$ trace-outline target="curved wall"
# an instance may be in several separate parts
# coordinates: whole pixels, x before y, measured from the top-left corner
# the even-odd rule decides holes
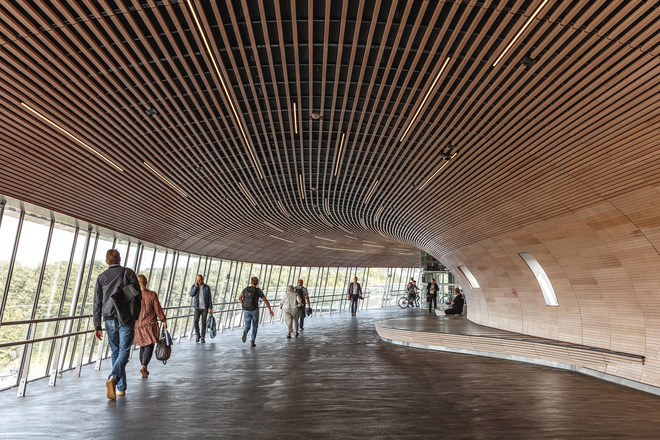
[[[566,215],[528,224],[516,230],[476,242],[442,256],[442,261],[462,280],[468,305],[468,318],[476,323],[516,332],[646,356],[645,365],[627,367],[623,370],[610,368],[608,373],[654,385],[660,385],[660,276],[660,187],[649,187],[604,201]],[[531,252],[547,273],[557,295],[559,307],[546,306],[541,290],[532,273],[518,253]],[[458,269],[459,265],[468,267],[479,281],[480,289],[473,289]]]

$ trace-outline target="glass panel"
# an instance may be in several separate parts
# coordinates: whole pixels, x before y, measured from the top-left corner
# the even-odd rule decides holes
[[[4,291],[4,290],[15,239],[18,226],[18,219],[19,213],[5,208],[3,218],[0,227],[0,299]]]
[[[151,277],[151,267],[154,256],[154,252],[155,252],[154,248],[150,247],[144,247],[142,251],[141,261],[137,273],[146,276],[149,280]]]

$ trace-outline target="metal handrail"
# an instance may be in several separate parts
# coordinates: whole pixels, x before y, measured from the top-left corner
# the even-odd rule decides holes
[[[24,345],[34,343],[42,342],[52,340],[60,339],[72,336],[82,335],[95,332],[95,330],[87,330],[84,331],[69,333],[61,335],[47,337],[39,338],[28,340],[19,341],[4,343],[0,343],[0,348]]]
[[[22,325],[36,323],[34,324],[49,322],[53,322],[69,320],[90,318],[94,315],[83,315],[63,317],[53,318],[45,318],[28,320],[12,321],[6,321],[1,323],[0,326]]]

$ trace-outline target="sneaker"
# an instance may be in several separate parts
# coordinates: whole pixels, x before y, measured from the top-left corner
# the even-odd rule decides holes
[[[242,336],[242,342],[244,343],[246,342],[247,330],[244,330]]]
[[[255,342],[251,342],[251,347],[256,347],[256,346]]]
[[[203,336],[201,339],[201,343],[205,343],[205,339]]]
[[[106,382],[107,394],[106,394],[108,399],[112,400],[116,400],[116,382],[114,378],[114,376],[110,376],[110,377]]]

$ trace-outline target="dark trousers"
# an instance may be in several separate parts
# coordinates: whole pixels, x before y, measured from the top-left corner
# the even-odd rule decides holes
[[[451,309],[446,309],[445,312],[446,315],[457,314],[461,314],[462,312],[462,310],[455,309],[453,308],[449,308]]]
[[[300,310],[299,308],[299,313],[300,317],[299,326],[301,329],[304,328],[304,322],[306,314],[306,309],[304,303],[303,306]]]
[[[153,354],[155,343],[144,347],[140,347],[140,359],[141,365],[147,366],[151,359]]]
[[[356,314],[358,306],[358,302],[359,296],[355,295],[352,295],[351,298],[350,309],[352,314]]]
[[[429,313],[431,313],[431,309],[437,309],[437,294],[435,295],[429,295],[428,299],[429,307]]]
[[[199,337],[200,335],[203,339],[205,336],[207,324],[208,309],[194,309],[194,330]],[[202,323],[201,330],[199,326],[200,316],[202,317]]]

